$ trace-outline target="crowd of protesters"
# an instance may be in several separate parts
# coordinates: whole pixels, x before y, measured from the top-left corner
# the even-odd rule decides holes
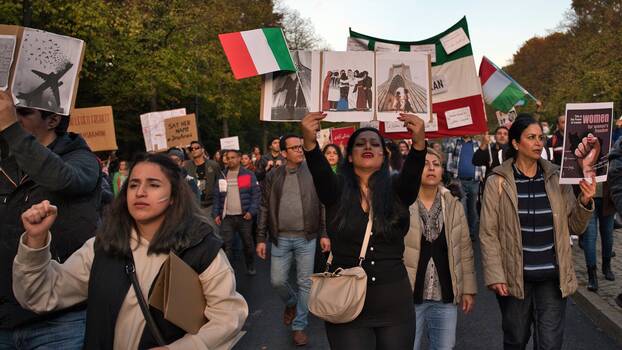
[[[616,279],[611,269],[614,213],[622,211],[622,145],[618,140],[611,153],[610,183],[598,187],[592,178],[574,187],[559,184],[559,145],[563,143],[564,117],[558,118],[555,134],[548,138],[541,124],[530,115],[519,115],[510,127],[500,126],[490,135],[439,140],[425,140],[423,121],[411,113],[398,116],[412,134],[412,140],[390,141],[374,128],[359,128],[344,145],[317,145],[316,132],[325,115],[312,112],[301,121],[301,135],[291,134],[273,138],[265,155],[257,145],[247,154],[238,150],[217,150],[211,157],[200,141],[194,141],[186,148],[172,148],[165,152],[99,160],[79,134],[67,133],[68,118],[36,109],[16,108],[8,94],[0,92],[0,139],[4,144],[0,162],[0,226],[2,234],[0,261],[0,349],[144,349],[230,349],[250,312],[245,299],[236,290],[235,273],[256,274],[255,258],[270,260],[270,283],[283,304],[283,324],[291,329],[292,342],[299,347],[312,342],[307,332],[312,273],[361,266],[367,275],[367,290],[362,312],[350,322],[325,324],[327,338],[332,349],[420,349],[424,336],[432,349],[450,349],[455,346],[458,312],[470,313],[476,306],[477,289],[473,243],[480,243],[485,285],[496,294],[502,319],[503,345],[505,349],[525,349],[533,331],[535,349],[562,349],[567,298],[577,290],[569,236],[580,235],[589,275],[589,290],[598,291],[596,237],[600,234],[602,245],[601,272],[607,280]],[[205,323],[197,332],[190,333],[168,319],[166,314],[146,303],[167,259],[174,253],[197,273],[203,294]],[[358,258],[368,224],[372,227],[364,260]],[[231,265],[240,250],[246,269],[238,272]]]

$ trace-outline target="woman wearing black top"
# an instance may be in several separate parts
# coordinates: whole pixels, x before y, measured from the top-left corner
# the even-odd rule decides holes
[[[368,276],[366,300],[361,314],[352,322],[341,324],[326,323],[327,336],[332,349],[411,349],[414,343],[415,313],[412,301],[412,291],[403,261],[404,239],[409,227],[409,215],[408,208],[416,199],[418,193],[425,160],[426,148],[423,121],[414,115],[402,114],[398,117],[413,134],[413,147],[406,158],[401,173],[391,176],[389,172],[388,155],[384,147],[384,141],[378,130],[371,128],[360,128],[349,139],[344,160],[336,176],[317,145],[316,135],[320,122],[327,115],[319,113],[311,113],[302,120],[305,155],[319,198],[326,207],[326,224],[332,243],[333,267],[351,268],[358,265],[358,257],[365,233],[370,205],[373,205],[374,218],[371,239],[362,265]]]

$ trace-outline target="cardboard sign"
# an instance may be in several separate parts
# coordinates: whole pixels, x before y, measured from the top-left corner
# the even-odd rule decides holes
[[[198,140],[198,133],[195,115],[191,114],[185,116],[169,118],[164,120],[167,145],[168,148],[173,147],[188,147],[192,141]]]
[[[613,103],[571,103],[566,105],[566,124],[564,132],[564,141],[559,184],[578,184],[583,178],[590,179],[595,176],[596,182],[603,182],[607,181],[608,165],[608,156],[611,146],[613,111]]]
[[[74,109],[71,115],[68,131],[80,134],[86,141],[93,152],[102,151],[117,150],[118,148],[116,141],[114,122],[113,111],[111,106]]]
[[[165,150],[167,148],[166,131],[164,121],[169,118],[183,116],[187,115],[185,107],[179,109],[147,113],[140,115],[141,123],[146,150],[149,152]]]
[[[239,141],[238,135],[233,137],[223,138],[220,139],[221,150],[240,150]]]
[[[332,143],[341,146],[346,146],[350,137],[354,132],[355,131],[355,127],[345,127],[343,128],[335,128],[331,129],[331,137]]]

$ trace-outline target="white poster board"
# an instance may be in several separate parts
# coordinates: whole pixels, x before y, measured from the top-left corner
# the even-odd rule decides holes
[[[238,136],[232,136],[234,137],[221,138],[220,141],[221,150],[240,150],[239,140]]]
[[[154,152],[166,150],[167,148],[166,130],[164,120],[169,118],[183,116],[187,115],[185,107],[178,109],[154,112],[147,113],[140,115],[141,125],[145,142],[145,145],[147,152]]]

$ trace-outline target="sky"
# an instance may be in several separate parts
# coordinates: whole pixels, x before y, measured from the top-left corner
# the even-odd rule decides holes
[[[416,41],[426,39],[447,29],[463,17],[467,17],[470,35],[475,61],[478,66],[482,56],[486,56],[499,66],[507,65],[523,43],[534,36],[544,36],[553,31],[563,22],[566,12],[570,10],[571,0],[525,0],[521,1],[461,0],[392,0],[282,0],[283,5],[299,11],[302,17],[310,19],[317,34],[335,51],[345,51],[349,28],[357,32],[380,38],[402,41]]]

